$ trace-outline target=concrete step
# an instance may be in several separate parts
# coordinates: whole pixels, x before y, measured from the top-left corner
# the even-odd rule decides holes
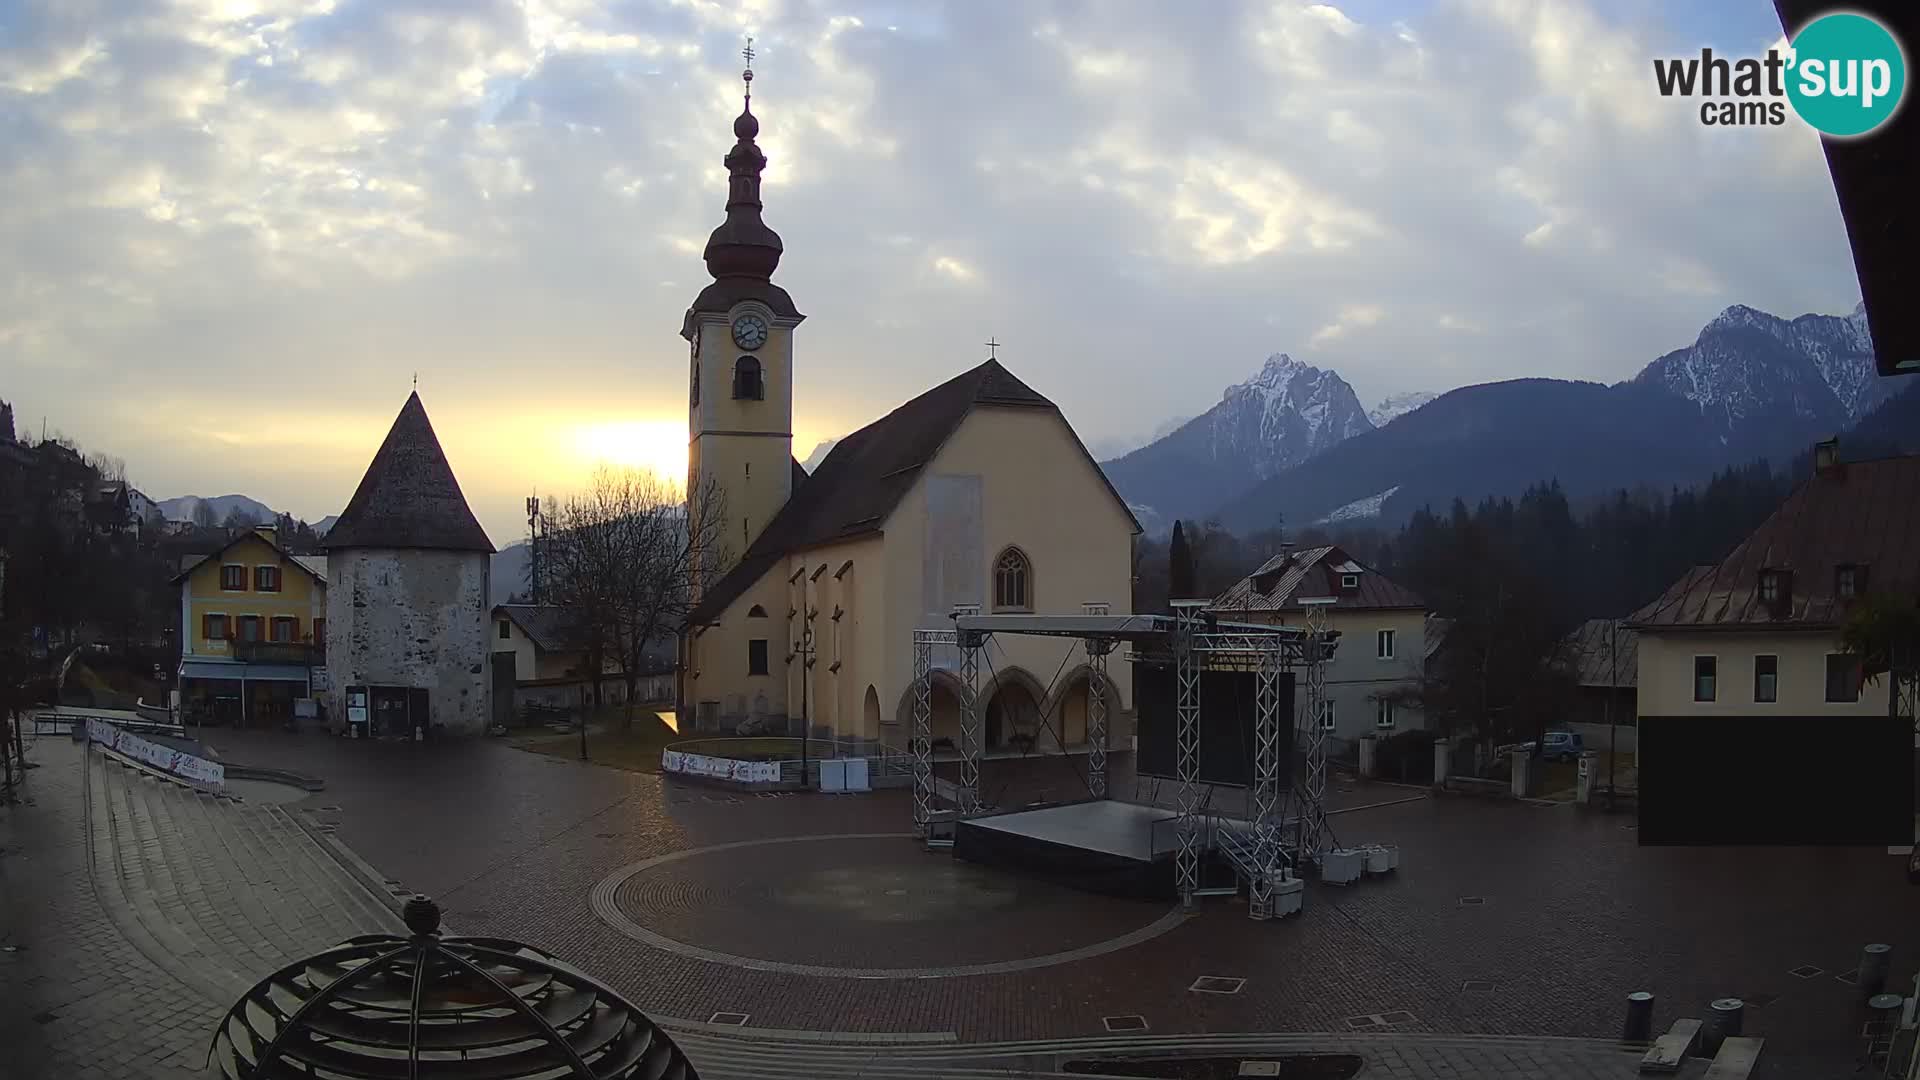
[[[249,950],[277,965],[293,957],[284,946],[290,920],[275,910],[273,877],[268,869],[255,863],[234,828],[230,813],[238,808],[233,802],[199,792],[180,802],[184,812],[210,853],[210,878],[207,887],[211,901],[228,909],[230,926]]]
[[[1764,1041],[1758,1038],[1731,1036],[1724,1039],[1702,1080],[1747,1080],[1756,1066]]]
[[[204,940],[203,950],[232,970],[259,977],[285,963],[284,956],[252,930],[221,888],[226,883],[221,850],[210,846],[206,826],[192,807],[193,791],[180,785],[164,785],[151,792],[153,811],[170,838],[167,849],[181,871],[175,878],[192,877],[192,886],[182,892],[187,907],[180,917],[190,921]]]
[[[300,896],[300,886],[274,852],[261,843],[248,826],[247,816],[254,808],[202,794],[196,797],[204,820],[220,841],[226,856],[218,864],[224,880],[224,893],[232,897],[251,923],[251,929],[284,964],[313,951],[309,943],[329,935],[319,912]]]
[[[285,808],[277,805],[264,808],[263,823],[284,838],[288,849],[300,852],[339,900],[356,934],[385,932],[403,934],[408,933],[397,915],[319,839],[302,827]]]
[[[1699,1039],[1701,1021],[1695,1018],[1683,1018],[1675,1021],[1667,1034],[1660,1035],[1647,1051],[1639,1067],[1640,1072],[1670,1073],[1677,1072]]]
[[[267,807],[250,807],[247,813],[237,816],[237,824],[247,833],[254,850],[268,854],[281,881],[298,896],[299,910],[312,912],[311,917],[301,929],[300,945],[303,955],[323,950],[364,931],[350,905],[350,898],[342,897],[336,884],[305,850],[304,837],[290,838],[280,833]]]

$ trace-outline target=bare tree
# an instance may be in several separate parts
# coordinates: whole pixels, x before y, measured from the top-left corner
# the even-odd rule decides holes
[[[201,529],[214,529],[218,524],[217,515],[212,507],[204,501],[197,501],[191,513],[192,524]]]
[[[650,651],[663,647],[683,625],[697,597],[726,567],[729,556],[720,542],[725,495],[713,477],[701,477],[686,495],[652,473],[604,467],[596,471],[585,491],[544,508],[549,526],[543,537],[547,592],[555,601],[571,608],[586,649],[597,702],[604,663],[610,658],[618,665],[626,692],[624,724],[631,727],[639,681]]]

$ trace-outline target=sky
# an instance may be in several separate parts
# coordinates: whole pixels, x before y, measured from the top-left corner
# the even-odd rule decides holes
[[[474,511],[500,546],[520,536],[525,495],[575,489],[598,462],[684,470],[687,390],[681,315],[707,279],[699,252],[721,215],[745,35],[753,35],[766,220],[786,241],[778,281],[808,317],[795,337],[797,457],[985,358],[990,337],[1009,369],[1055,401],[1097,454],[1135,445],[1170,418],[1199,414],[1276,352],[1342,373],[1369,407],[1386,395],[1528,376],[1617,381],[1678,346],[1733,302],[1785,315],[1851,311],[1860,293],[1817,136],[1802,125],[1714,130],[1653,88],[1652,57],[1759,53],[1782,36],[1769,0],[1348,0],[1344,3],[1123,0],[127,0],[0,0],[0,390],[24,431],[53,430],[126,462],[129,478],[151,497],[243,493],[311,521],[341,509],[415,381]]]

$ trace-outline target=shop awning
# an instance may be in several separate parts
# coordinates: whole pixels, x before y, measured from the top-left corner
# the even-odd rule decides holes
[[[307,683],[309,670],[300,665],[183,660],[179,672],[181,679],[271,681]]]

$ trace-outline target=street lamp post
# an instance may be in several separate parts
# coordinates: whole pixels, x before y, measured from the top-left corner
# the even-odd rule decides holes
[[[814,655],[813,632],[810,617],[804,622],[801,640],[795,646],[795,652],[802,664],[801,699],[802,738],[801,783],[803,788],[808,787],[810,721],[808,710],[808,683]]]

